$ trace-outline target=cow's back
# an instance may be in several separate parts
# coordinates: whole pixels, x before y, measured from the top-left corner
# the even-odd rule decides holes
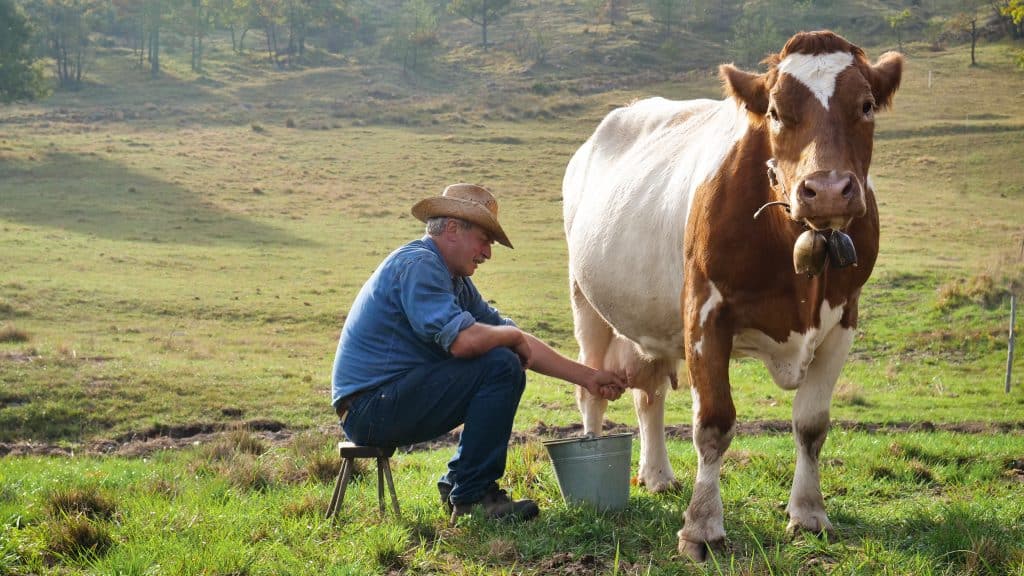
[[[680,301],[683,277],[683,236],[692,200],[701,183],[713,176],[746,129],[745,111],[730,100],[717,101],[707,100],[674,101],[652,97],[612,111],[571,159],[563,183],[564,220],[569,251],[570,276],[596,310],[621,334],[640,344],[649,355],[680,358],[682,347]]]

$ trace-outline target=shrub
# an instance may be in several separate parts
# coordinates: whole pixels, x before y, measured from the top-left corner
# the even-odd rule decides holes
[[[45,508],[52,519],[57,520],[68,517],[81,515],[91,519],[109,520],[116,511],[116,503],[96,487],[73,487],[54,490],[45,497]]]
[[[958,278],[946,283],[939,288],[937,305],[942,310],[948,310],[974,304],[990,309],[998,307],[1009,298],[1010,288],[1008,282],[998,281],[988,274],[983,273],[968,279],[964,278]]]
[[[30,338],[30,334],[23,330],[19,329],[12,325],[6,325],[0,328],[0,343],[6,342],[10,343],[27,342]]]
[[[113,545],[113,540],[106,526],[92,521],[81,513],[50,521],[50,529],[46,531],[46,548],[49,553],[57,558],[65,557],[78,558],[85,556],[101,556]]]

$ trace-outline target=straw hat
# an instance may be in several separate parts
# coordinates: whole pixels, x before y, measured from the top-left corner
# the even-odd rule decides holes
[[[441,196],[424,199],[414,205],[411,212],[418,219],[425,222],[431,217],[452,217],[467,221],[479,226],[488,232],[493,239],[503,245],[512,248],[510,241],[498,221],[498,210],[497,201],[489,190],[481,186],[465,183],[448,185]]]

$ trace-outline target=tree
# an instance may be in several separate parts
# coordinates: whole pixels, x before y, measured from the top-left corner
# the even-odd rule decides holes
[[[902,39],[901,35],[902,29],[905,24],[910,18],[911,14],[909,9],[904,9],[903,11],[889,16],[888,15],[887,20],[891,28],[895,31],[897,38],[899,52],[903,53]]]
[[[681,22],[681,16],[683,12],[684,4],[684,0],[647,0],[647,5],[654,22],[661,25],[663,34],[665,38],[670,38],[672,33],[672,24]]]
[[[948,21],[948,28],[953,35],[961,38],[968,37],[971,43],[971,66],[976,66],[976,43],[983,33],[980,24],[984,24],[984,18],[979,15],[979,9],[985,10],[993,6],[988,0],[960,0],[961,10]]]
[[[950,20],[949,27],[952,32],[958,35],[969,35],[971,42],[971,61],[970,66],[976,66],[976,44],[980,33],[977,26],[978,18],[976,13],[959,12]]]
[[[42,27],[44,44],[47,55],[53,58],[59,87],[65,89],[76,90],[80,88],[86,62],[86,52],[88,48],[92,22],[99,4],[94,0],[37,0],[29,5],[36,19]]]
[[[430,56],[434,48],[439,44],[438,33],[438,21],[435,9],[438,3],[427,0],[405,0],[401,9],[395,15],[397,19],[394,26],[394,32],[387,44],[396,58],[401,58],[404,74],[417,71],[422,63]]]
[[[1004,0],[998,7],[999,13],[1013,24],[1011,31],[1012,36],[1018,39],[1024,36],[1024,0]]]
[[[210,0],[191,0],[191,10],[190,19],[192,24],[191,28],[192,48],[191,67],[192,71],[198,73],[202,71],[203,41],[212,25],[214,11],[212,9]]]
[[[163,25],[164,11],[164,0],[144,0],[143,9],[143,27],[148,41],[146,44],[148,51],[148,59],[150,63],[151,76],[155,78],[160,75],[160,33]]]
[[[579,4],[582,4],[588,15],[592,17],[597,24],[607,21],[610,26],[615,27],[616,23],[624,20],[628,6],[629,0],[584,0]]]
[[[33,99],[45,93],[42,71],[35,61],[30,48],[31,28],[25,15],[11,0],[0,0],[0,103],[8,103],[13,101]]]
[[[1019,29],[1024,27],[1024,0],[1011,0],[1004,6],[1000,8],[1000,12],[1011,19],[1014,25]],[[1024,68],[1024,50],[1017,55],[1017,63],[1020,68]]]
[[[496,22],[513,8],[511,0],[451,0],[449,11],[453,14],[460,16],[481,27],[482,31],[482,45],[486,51],[488,47],[487,32],[490,25]]]
[[[785,31],[780,29],[780,21],[794,20],[795,14],[791,6],[785,7],[783,2],[776,3],[768,2],[753,2],[744,5],[739,16],[733,24],[733,42],[732,49],[735,57],[741,64],[753,66],[771,53],[780,49],[788,37]]]

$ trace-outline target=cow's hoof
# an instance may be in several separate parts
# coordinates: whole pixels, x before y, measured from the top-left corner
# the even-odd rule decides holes
[[[800,518],[791,518],[787,526],[787,532],[790,536],[795,537],[803,533],[811,533],[819,536],[826,536],[830,540],[835,540],[836,533],[828,518],[823,514]]]
[[[690,558],[693,562],[702,563],[706,561],[712,551],[721,551],[724,547],[724,539],[711,542],[697,542],[685,539],[680,535],[678,539],[678,551],[680,555]]]
[[[673,477],[661,477],[648,480],[641,476],[636,476],[634,484],[644,486],[646,490],[652,493],[665,493],[677,491],[682,487],[681,483]]]

